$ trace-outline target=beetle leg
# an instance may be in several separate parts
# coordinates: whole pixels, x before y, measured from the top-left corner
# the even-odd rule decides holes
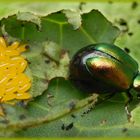
[[[99,98],[102,100],[100,101],[105,101],[111,98],[115,95],[116,95],[115,92],[113,92],[109,94],[102,97],[99,96]]]
[[[127,114],[128,120],[129,121],[130,121],[131,115],[131,113],[129,109],[129,105],[130,103],[133,99],[133,97],[129,91],[128,92],[127,90],[126,95],[128,99],[125,103],[125,110]]]
[[[104,97],[106,98],[103,100],[107,100],[113,97],[115,94],[113,91],[112,93]]]
[[[110,93],[110,94],[103,97],[98,96],[100,97],[98,99],[100,100],[95,104],[99,105],[97,104],[101,104],[105,102],[111,98],[115,95],[114,91],[113,93]]]

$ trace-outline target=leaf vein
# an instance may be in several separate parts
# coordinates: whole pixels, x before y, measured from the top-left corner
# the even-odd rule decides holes
[[[95,38],[91,37],[86,30],[82,27],[80,27],[81,30],[84,34],[89,40],[92,44],[93,43],[97,42]]]
[[[55,23],[61,25],[68,24],[68,22],[61,22],[48,18],[46,19],[44,19],[50,22]]]

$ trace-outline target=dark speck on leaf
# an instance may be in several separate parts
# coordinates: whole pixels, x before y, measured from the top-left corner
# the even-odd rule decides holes
[[[45,60],[45,63],[49,64],[50,62],[50,60]]]
[[[132,9],[136,9],[138,5],[139,4],[135,1],[134,1],[131,6]]]
[[[23,101],[21,101],[16,104],[16,105],[21,107],[26,108],[27,104]]]
[[[122,32],[128,32],[129,30],[129,28],[126,20],[121,18],[118,20],[116,20],[117,24],[119,24],[121,26],[120,29]]]
[[[123,19],[121,18],[119,22],[120,25],[123,26],[127,26],[127,22]]]
[[[83,6],[87,3],[84,2],[81,2],[79,5],[79,9],[82,10]]]
[[[73,122],[71,123],[70,124],[66,126],[63,124],[62,123],[61,129],[63,130],[67,130],[67,131],[71,129],[72,129],[73,125]]]
[[[24,27],[26,25],[23,23],[21,23],[21,27]]]
[[[74,109],[75,107],[75,102],[73,101],[69,103],[69,106],[70,110]]]
[[[122,131],[124,133],[129,130],[127,128],[123,128]]]
[[[76,118],[76,117],[73,113],[71,116],[72,118]]]
[[[87,114],[92,111],[95,105],[94,104],[92,105],[85,111],[83,113],[81,116],[82,117],[86,114]]]
[[[124,50],[128,53],[130,53],[130,50],[129,49],[125,47]]]
[[[25,48],[28,49],[31,47],[28,45],[26,45]]]
[[[131,36],[134,34],[131,32],[129,32],[128,35]]]
[[[73,126],[73,122],[71,123],[67,126],[66,125],[66,130],[70,130]]]
[[[140,23],[140,19],[136,22],[138,22],[139,25]]]
[[[62,124],[61,129],[64,130],[65,128],[64,124]]]
[[[111,0],[107,2],[110,4],[114,4],[113,3]]]
[[[19,117],[20,120],[22,120],[26,119],[26,116],[23,114],[22,113]]]

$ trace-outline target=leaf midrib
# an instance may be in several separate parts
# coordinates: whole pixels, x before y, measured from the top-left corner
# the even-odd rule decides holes
[[[63,31],[64,25],[68,25],[69,24],[70,26],[70,23],[66,21],[67,22],[62,22],[49,18],[45,18],[43,19],[52,23],[54,23],[59,25],[60,36],[59,41],[60,46],[63,48]],[[76,30],[81,30],[81,31],[89,41],[89,42],[94,43],[98,41],[94,38],[92,38],[94,37],[90,35],[87,30],[83,28],[83,26],[80,27],[78,27],[80,28]]]

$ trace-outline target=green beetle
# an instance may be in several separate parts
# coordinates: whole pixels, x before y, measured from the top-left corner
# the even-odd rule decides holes
[[[135,90],[140,91],[140,75],[138,69],[138,65],[136,61],[124,51],[120,48],[114,45],[105,43],[100,43],[98,44],[92,44],[79,50],[74,56],[71,61],[70,66],[70,78],[78,87],[86,92],[91,93],[95,92],[100,94],[107,93],[113,93],[121,92],[125,91],[130,97],[130,89],[134,88]]]

